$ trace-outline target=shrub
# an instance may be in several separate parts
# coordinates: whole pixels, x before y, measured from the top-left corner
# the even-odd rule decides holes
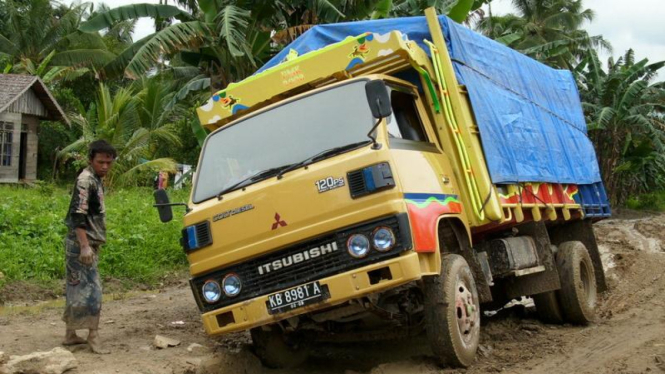
[[[71,196],[71,190],[50,186],[33,189],[0,186],[0,269],[4,274],[4,282],[19,280],[39,280],[44,281],[64,278],[64,238],[68,231],[63,222]],[[143,283],[155,283],[164,273],[186,268],[186,258],[179,244],[181,224],[177,218],[168,224],[161,223],[153,204],[152,191],[148,187],[113,191],[106,196],[107,221],[107,243],[102,250],[99,267],[102,275]],[[186,201],[188,191],[174,191],[173,201]]]
[[[661,211],[665,211],[665,191],[660,192],[656,192],[645,194],[640,195],[636,197],[630,197],[626,203],[626,207],[633,209],[640,210]]]

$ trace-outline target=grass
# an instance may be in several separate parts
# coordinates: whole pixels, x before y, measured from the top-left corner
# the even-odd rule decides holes
[[[661,212],[665,211],[665,191],[658,192],[654,192],[640,195],[636,197],[630,197],[626,203],[626,207],[631,209],[640,210],[653,211],[657,211]]]
[[[68,230],[63,222],[71,196],[70,190],[39,183],[36,188],[26,188],[18,186],[0,186],[0,273],[0,290],[4,284],[12,282],[27,282],[47,285],[64,278],[64,238]],[[161,223],[153,205],[152,191],[146,187],[113,191],[106,194],[107,226],[107,243],[102,249],[99,266],[103,278],[112,277],[128,283],[154,285],[166,274],[183,271],[187,266],[186,258],[179,244],[181,225],[177,208],[174,212],[175,220],[166,224]],[[187,201],[188,191],[170,191],[172,201]]]

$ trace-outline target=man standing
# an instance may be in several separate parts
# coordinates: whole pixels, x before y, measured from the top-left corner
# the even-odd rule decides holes
[[[65,242],[66,258],[66,305],[63,320],[66,324],[66,334],[62,345],[74,345],[87,343],[93,352],[101,354],[109,352],[103,349],[99,340],[98,329],[102,299],[102,288],[97,266],[100,247],[106,240],[104,193],[102,180],[109,171],[117,155],[116,150],[103,139],[90,143],[89,152],[89,166],[81,172],[77,178],[65,222],[69,229]],[[75,334],[78,329],[89,329],[87,341]]]

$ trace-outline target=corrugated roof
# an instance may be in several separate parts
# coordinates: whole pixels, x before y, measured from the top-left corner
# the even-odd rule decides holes
[[[0,113],[4,112],[8,107],[29,89],[32,88],[34,92],[48,110],[49,115],[46,119],[53,120],[61,120],[69,124],[69,121],[64,112],[40,78],[36,76],[12,74],[0,74]]]

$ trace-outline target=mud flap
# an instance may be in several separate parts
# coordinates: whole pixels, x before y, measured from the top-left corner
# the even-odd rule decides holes
[[[533,295],[560,289],[560,280],[553,254],[551,249],[551,245],[547,229],[543,222],[528,222],[517,227],[520,236],[529,236],[533,238],[541,264],[545,267],[545,271],[518,277],[511,277],[495,281],[498,287],[494,288],[500,288],[508,299],[524,296]]]
[[[549,227],[549,233],[550,239],[554,245],[558,245],[564,242],[571,241],[579,241],[584,244],[591,258],[594,268],[596,280],[597,292],[603,292],[608,289],[606,281],[603,267],[598,247],[594,233],[591,219],[587,219],[568,222],[557,226]]]

